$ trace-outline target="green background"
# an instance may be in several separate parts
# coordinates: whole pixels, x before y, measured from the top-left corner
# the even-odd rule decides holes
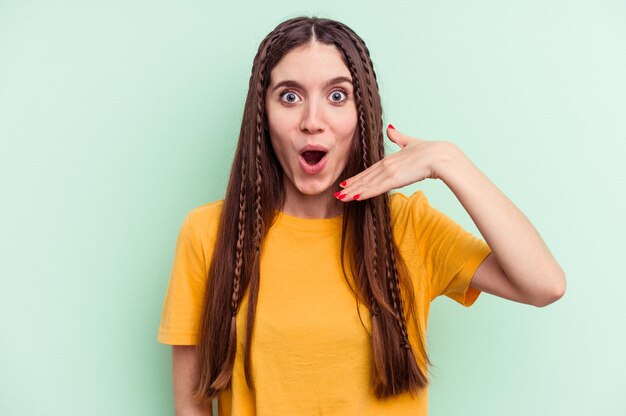
[[[416,138],[454,141],[531,220],[566,273],[568,291],[561,300],[542,309],[483,294],[472,308],[464,308],[444,296],[434,302],[427,336],[432,360],[437,366],[430,391],[431,415],[625,415],[625,307],[619,297],[626,291],[626,280],[619,264],[624,258],[626,99],[626,3],[622,1],[363,1],[299,3],[292,1],[237,2],[69,1],[0,1],[0,172],[1,188],[0,415],[167,415],[173,413],[170,348],[155,341],[178,230],[189,209],[223,197],[240,125],[252,60],[262,38],[282,20],[302,14],[337,19],[351,26],[368,44],[379,79],[385,122]],[[454,195],[440,180],[425,180],[401,191],[424,190],[432,204],[478,235],[478,231]]]

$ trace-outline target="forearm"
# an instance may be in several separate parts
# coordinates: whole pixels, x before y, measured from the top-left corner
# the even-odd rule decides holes
[[[175,416],[213,416],[212,407],[205,407],[201,408],[196,405],[190,405],[192,404],[184,406],[178,407],[177,406],[175,412]]]
[[[213,416],[211,404],[207,403],[203,405],[195,403],[192,397],[192,392],[194,381],[197,377],[197,361],[196,348],[193,346],[184,346],[174,345],[172,348],[172,367],[173,387],[175,410],[175,416]]]
[[[177,409],[175,413],[176,416],[213,416],[212,409],[200,409],[196,407],[189,407],[187,408],[181,409]]]
[[[542,299],[558,296],[565,291],[565,277],[563,271],[532,224],[527,218],[472,162],[454,143],[446,142],[448,148],[445,155],[438,160],[433,168],[439,177],[451,190],[468,213],[474,222],[512,284],[527,294],[529,299]]]

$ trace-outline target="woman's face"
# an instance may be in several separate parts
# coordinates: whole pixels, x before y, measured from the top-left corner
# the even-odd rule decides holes
[[[349,70],[343,62],[339,50],[334,46],[316,42],[293,49],[286,54],[271,71],[270,82],[266,96],[266,105],[271,143],[285,174],[285,190],[289,193],[296,192],[307,195],[316,195],[325,192],[329,194],[337,190],[337,181],[346,164],[357,124],[357,113],[353,93],[352,78]]]

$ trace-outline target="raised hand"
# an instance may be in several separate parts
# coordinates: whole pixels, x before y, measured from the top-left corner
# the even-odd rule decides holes
[[[386,133],[390,140],[399,146],[401,150],[382,159],[358,174],[341,182],[342,190],[335,193],[335,197],[344,202],[367,199],[384,193],[392,189],[400,188],[427,178],[439,179],[434,167],[437,162],[445,160],[451,149],[451,143],[443,141],[428,141],[408,136],[398,131],[390,124],[387,128]]]

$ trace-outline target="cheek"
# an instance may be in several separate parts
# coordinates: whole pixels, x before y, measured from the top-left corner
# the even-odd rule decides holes
[[[340,136],[346,138],[351,138],[356,130],[358,122],[357,112],[355,107],[351,105],[351,108],[343,113],[338,126],[340,130],[339,133]]]
[[[268,114],[267,118],[268,120],[268,127],[272,145],[277,153],[282,149],[286,149],[289,135],[290,127],[289,121],[285,114],[280,112],[273,112]]]
[[[284,171],[287,167],[289,156],[290,148],[288,141],[283,138],[283,132],[270,129],[269,133],[269,137],[271,145],[278,161],[283,169]]]
[[[357,119],[356,114],[352,113],[353,114],[347,114],[340,125],[339,129],[337,132],[337,136],[341,138],[339,144],[341,156],[341,160],[346,163],[351,151],[354,139],[354,137],[358,127],[358,123]]]
[[[270,140],[274,152],[281,163],[283,162],[284,142],[281,138],[284,132],[279,128],[285,124],[281,120],[281,114],[273,108],[271,103],[266,104],[268,129]]]
[[[285,147],[284,143],[280,138],[277,132],[274,132],[270,131],[270,141],[275,154],[282,165],[284,162]]]
[[[348,158],[351,152],[354,140],[354,129],[344,131],[345,135],[342,139],[338,144],[338,155],[343,164],[347,163]]]
[[[354,136],[357,129],[358,125],[357,119],[355,114],[347,114],[342,121],[338,125],[337,136],[341,138],[342,142],[342,147],[349,148]]]

